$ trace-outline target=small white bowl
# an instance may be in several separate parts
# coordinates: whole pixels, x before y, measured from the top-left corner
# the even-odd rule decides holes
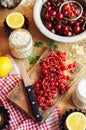
[[[46,0],[37,0],[34,6],[33,15],[34,20],[37,27],[40,31],[40,32],[46,36],[47,37],[55,41],[67,43],[75,42],[83,39],[86,38],[86,31],[83,32],[77,35],[69,37],[67,36],[62,36],[55,34],[54,34],[47,29],[42,22],[41,17],[41,13],[42,7],[45,1],[48,1]]]

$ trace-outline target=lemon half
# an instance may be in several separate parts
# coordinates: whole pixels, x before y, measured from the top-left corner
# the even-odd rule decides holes
[[[0,78],[5,76],[11,71],[12,67],[12,62],[10,58],[6,56],[1,56],[0,59]]]
[[[10,13],[6,18],[6,22],[9,27],[13,29],[17,29],[22,28],[23,24],[24,26],[25,19],[23,15],[21,13],[17,12],[12,12],[14,13]]]
[[[66,122],[66,126],[68,130],[85,130],[86,128],[86,117],[83,113],[79,112],[74,112],[72,113],[67,117]]]

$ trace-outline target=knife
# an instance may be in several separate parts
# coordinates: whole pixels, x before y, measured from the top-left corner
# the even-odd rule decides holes
[[[33,114],[35,118],[38,122],[41,122],[43,118],[39,111],[38,105],[35,97],[32,91],[33,89],[33,85],[32,87],[31,81],[27,72],[23,63],[20,61],[19,63],[19,67],[24,84],[25,88],[25,89],[27,93],[27,95],[29,99],[31,106]]]

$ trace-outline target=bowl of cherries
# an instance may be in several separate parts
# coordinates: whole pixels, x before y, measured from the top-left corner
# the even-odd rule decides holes
[[[70,1],[72,0],[37,0],[34,6],[33,15],[34,20],[37,27],[40,31],[43,34],[47,37],[55,41],[67,43],[74,42],[81,40],[85,38],[86,38],[86,11],[80,3],[74,0]]]

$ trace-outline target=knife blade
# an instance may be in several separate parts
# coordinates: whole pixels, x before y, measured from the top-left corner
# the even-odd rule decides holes
[[[24,64],[20,61],[19,63],[19,67],[20,71],[24,84],[27,94],[28,97],[30,102],[33,114],[35,118],[38,122],[41,122],[43,118],[39,111],[38,105],[35,97],[32,91],[33,89],[33,87],[29,76],[25,68]]]

